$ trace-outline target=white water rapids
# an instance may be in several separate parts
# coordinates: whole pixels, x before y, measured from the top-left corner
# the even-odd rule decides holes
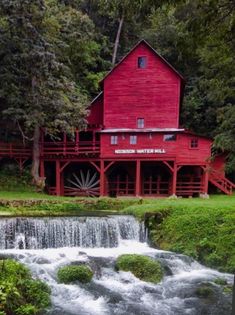
[[[127,216],[112,216],[107,218],[27,219],[8,219],[0,220],[0,226],[1,248],[4,244],[8,249],[0,249],[0,256],[14,258],[25,264],[31,269],[33,276],[47,282],[52,290],[52,307],[47,314],[54,315],[177,315],[229,315],[231,311],[231,295],[224,293],[221,287],[213,282],[219,278],[226,279],[228,283],[232,284],[233,279],[232,275],[219,273],[219,272],[205,267],[196,262],[189,257],[155,249],[148,246],[144,239],[143,228],[134,218]],[[133,253],[147,255],[161,262],[165,269],[165,275],[161,283],[157,285],[141,281],[129,272],[116,272],[114,268],[116,258],[123,253]],[[59,268],[65,265],[87,263],[95,273],[91,283],[83,285],[79,283],[68,285],[58,283],[56,274]],[[212,299],[199,298],[195,293],[197,287],[209,283],[215,293]],[[45,235],[49,237],[60,237],[61,244],[68,245],[60,248],[54,241],[45,239]],[[78,238],[79,234],[81,240],[79,247],[71,235]],[[87,240],[83,233],[94,233],[93,237],[87,234]],[[91,220],[96,227],[91,228]],[[50,243],[55,248],[48,248]],[[9,229],[3,231],[3,227]],[[38,227],[42,228],[39,232]]]

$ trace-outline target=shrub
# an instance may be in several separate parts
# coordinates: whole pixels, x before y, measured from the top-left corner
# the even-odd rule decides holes
[[[31,276],[30,271],[22,264],[10,259],[5,260],[0,260],[0,315],[10,314],[23,315],[37,315],[42,314],[46,308],[50,306],[50,290],[48,286],[44,283],[39,280],[33,280]]]
[[[74,265],[69,265],[71,266],[67,266],[60,268],[57,274],[59,281],[63,283],[68,284],[72,282],[78,281],[82,283],[85,283],[90,282],[93,276],[93,273],[89,266],[81,265],[76,266]]]
[[[16,311],[16,315],[34,315],[38,313],[37,310],[37,308],[31,304],[25,304],[27,305],[20,306]]]
[[[149,257],[141,255],[133,254],[125,254],[120,256],[119,256],[116,262],[116,266],[115,266],[117,270],[129,271],[133,273],[135,276],[141,280],[148,282],[157,283],[161,281],[163,277],[163,270],[160,263]]]

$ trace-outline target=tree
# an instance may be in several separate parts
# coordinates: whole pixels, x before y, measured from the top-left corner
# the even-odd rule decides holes
[[[70,70],[74,79],[79,85],[83,93],[94,96],[97,93],[99,88],[99,82],[104,75],[104,71],[108,69],[109,63],[102,58],[102,50],[105,43],[105,37],[98,33],[94,24],[87,14],[81,11],[77,1],[65,1],[65,4],[58,0],[46,0],[46,9],[44,23],[47,33],[46,31],[47,40],[52,43],[56,54],[59,61],[67,66]]]
[[[113,51],[112,58],[112,62],[113,66],[116,63],[118,47],[119,45],[121,33],[123,28],[124,22],[129,22],[133,20],[137,21],[140,17],[143,21],[148,15],[155,7],[159,7],[165,2],[170,2],[165,0],[158,1],[148,0],[115,0],[111,1],[107,0],[99,0],[100,11],[104,14],[109,14],[110,18],[117,21],[117,26],[115,38]]]
[[[63,64],[59,62],[54,50],[53,46],[47,39],[44,21],[46,7],[44,1],[40,0],[9,0],[2,0],[0,14],[1,19],[0,48],[1,59],[0,64],[0,78],[1,82],[0,93],[0,97],[4,102],[3,115],[15,122],[21,132],[23,140],[33,140],[33,152],[32,175],[34,184],[38,184],[40,180],[39,175],[39,156],[40,150],[39,146],[40,134],[40,129],[45,129],[47,133],[55,135],[58,131],[72,133],[74,126],[79,127],[84,126],[86,113],[85,107],[86,101],[80,92],[78,87],[74,82],[70,69]]]
[[[185,94],[181,114],[181,121],[182,125],[200,134],[215,138],[215,145],[218,149],[229,152],[228,167],[230,170],[235,169],[234,160],[234,151],[231,144],[234,140],[234,131],[235,125],[227,123],[232,120],[232,115],[235,105],[234,75],[235,71],[234,53],[235,47],[234,35],[235,25],[235,8],[234,1],[226,0],[209,0],[205,1],[197,0],[175,5],[164,6],[158,10],[154,10],[149,17],[150,23],[143,31],[142,36],[151,42],[152,45],[172,64],[182,73],[186,80]]]

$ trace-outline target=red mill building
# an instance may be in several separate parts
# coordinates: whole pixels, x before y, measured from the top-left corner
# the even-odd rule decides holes
[[[231,194],[235,185],[224,177],[224,161],[222,156],[218,156],[211,162],[211,150],[212,140],[206,137],[198,136],[179,127],[179,113],[183,97],[184,83],[183,77],[145,41],[141,41],[108,73],[102,81],[102,92],[91,102],[87,131],[76,132],[76,137],[71,140],[65,134],[60,142],[54,142],[42,135],[40,171],[42,177],[46,176],[50,194],[60,195],[121,196],[194,196],[207,193],[209,182],[227,194]],[[2,145],[2,156],[9,156],[16,159],[21,166],[31,153],[15,148],[14,144]]]

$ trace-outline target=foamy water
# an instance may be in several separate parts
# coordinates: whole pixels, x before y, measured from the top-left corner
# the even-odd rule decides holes
[[[102,236],[100,229],[104,229],[108,226],[112,228],[111,234],[118,233],[114,237],[117,241],[116,247],[107,247],[104,240],[105,247],[88,247],[80,246],[38,249],[23,249],[15,248],[0,251],[0,255],[12,257],[27,265],[32,272],[33,276],[47,282],[52,291],[52,307],[47,314],[54,315],[170,315],[229,315],[231,308],[231,295],[223,293],[222,288],[213,282],[218,278],[226,279],[228,283],[232,285],[233,277],[229,274],[224,274],[212,269],[206,268],[190,258],[185,256],[150,248],[146,242],[141,242],[142,226],[133,218],[124,216],[110,219],[116,222],[99,221],[95,218],[97,233]],[[161,262],[166,271],[162,282],[156,285],[139,280],[131,272],[116,272],[114,267],[116,259],[120,254],[133,253],[147,255]],[[94,276],[90,284],[79,284],[79,283],[68,285],[57,283],[57,272],[60,267],[70,264],[80,264],[86,262],[94,271]],[[195,293],[196,288],[209,283],[213,290],[215,299],[199,299]],[[77,226],[87,221],[75,220]],[[56,230],[56,224],[48,224]],[[134,224],[131,228],[131,223],[134,219]],[[56,222],[61,226],[58,218]]]

